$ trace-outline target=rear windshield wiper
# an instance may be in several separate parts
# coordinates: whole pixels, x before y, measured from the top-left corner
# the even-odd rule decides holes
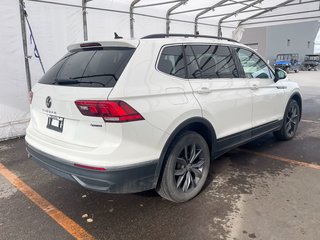
[[[56,79],[55,82],[56,83],[60,85],[65,85],[82,84],[84,83],[89,84],[99,84],[104,87],[105,87],[107,86],[103,83],[95,81],[80,81],[72,78],[70,79]]]
[[[73,77],[69,79],[76,79],[87,78],[98,77],[105,76],[109,76],[113,77],[116,81],[118,80],[116,76],[113,74],[97,74],[93,75],[89,75],[85,76]]]

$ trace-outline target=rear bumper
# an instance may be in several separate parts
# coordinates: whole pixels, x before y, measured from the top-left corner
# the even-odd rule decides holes
[[[88,189],[101,192],[116,193],[130,193],[139,192],[151,189],[155,187],[155,174],[158,162],[157,160],[142,164],[112,169],[110,168],[103,171],[99,171],[81,168],[75,166],[62,159],[56,157],[45,153],[28,144],[26,146],[27,151],[35,161],[36,161],[42,166],[55,174],[64,178],[75,182]]]

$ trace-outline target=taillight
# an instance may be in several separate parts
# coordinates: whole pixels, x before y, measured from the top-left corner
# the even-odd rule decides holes
[[[86,116],[98,117],[102,117],[105,122],[126,122],[133,121],[144,120],[140,113],[139,113],[133,108],[128,104],[123,101],[118,101],[98,100],[76,100],[75,103],[81,113]]]
[[[33,96],[33,92],[31,91],[29,91],[28,96],[30,105],[32,102]]]

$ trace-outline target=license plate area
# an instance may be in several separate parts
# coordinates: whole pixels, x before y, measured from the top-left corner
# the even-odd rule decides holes
[[[56,116],[53,116],[49,115],[48,118],[47,124],[47,128],[61,133],[62,131],[63,133],[64,118]]]

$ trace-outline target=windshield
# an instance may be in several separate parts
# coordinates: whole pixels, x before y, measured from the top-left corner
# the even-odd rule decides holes
[[[112,47],[108,48],[77,51],[78,52],[69,53],[59,61],[40,79],[39,83],[53,85],[67,85],[83,87],[114,87],[117,81],[131,57],[134,51],[132,48],[121,48]]]
[[[293,59],[293,60],[297,60],[298,59],[298,55],[296,54],[281,54],[277,55],[277,61],[289,61]]]
[[[320,56],[306,56],[305,59],[306,61],[310,60],[308,61],[320,61]]]

